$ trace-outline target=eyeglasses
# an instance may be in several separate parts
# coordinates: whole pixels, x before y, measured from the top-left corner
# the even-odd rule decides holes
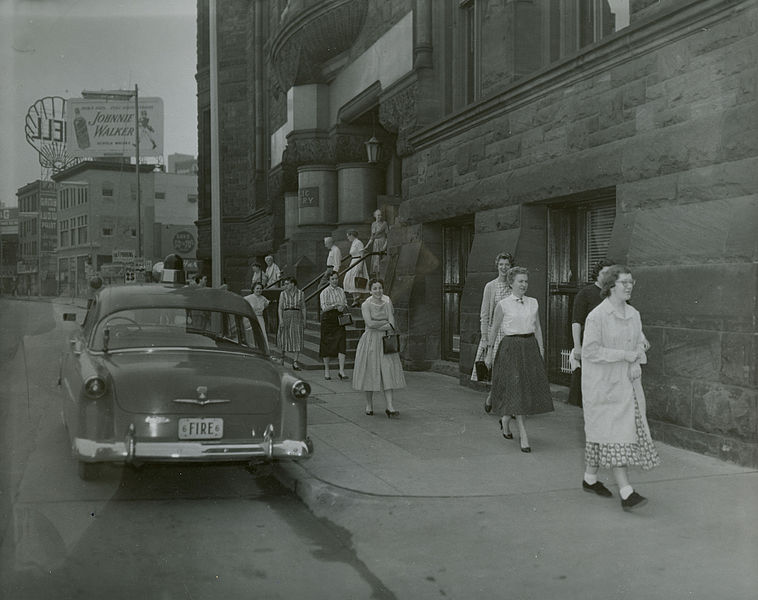
[[[636,283],[636,281],[632,279],[633,280],[617,280],[617,283],[623,285],[627,285],[634,286]]]

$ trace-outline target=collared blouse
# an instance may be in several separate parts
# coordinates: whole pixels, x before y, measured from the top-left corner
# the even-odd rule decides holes
[[[344,290],[339,287],[333,287],[330,285],[323,290],[320,295],[320,303],[322,311],[335,310],[335,305],[340,304],[347,307],[347,299]]]
[[[539,347],[540,353],[544,355],[542,333],[539,318],[539,307],[536,298],[524,296],[520,299],[514,295],[508,295],[497,304],[489,334],[489,338],[495,340],[499,329],[505,336],[512,335],[521,335],[534,334]],[[492,348],[494,354],[497,349]]]

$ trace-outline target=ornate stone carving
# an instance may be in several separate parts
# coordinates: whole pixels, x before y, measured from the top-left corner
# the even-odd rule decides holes
[[[417,106],[418,90],[418,85],[415,83],[404,88],[396,94],[381,101],[379,108],[379,122],[386,130],[397,135],[397,141],[396,148],[398,156],[402,157],[412,154],[414,150],[408,138],[418,126]]]
[[[295,85],[323,82],[322,67],[330,60],[350,48],[355,41],[363,27],[368,9],[368,0],[315,0],[308,7],[287,11],[283,25],[275,35],[272,42],[271,61],[282,88],[286,90]]]

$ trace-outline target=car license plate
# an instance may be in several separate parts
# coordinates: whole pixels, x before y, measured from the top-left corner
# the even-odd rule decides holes
[[[223,437],[223,418],[180,418],[178,425],[178,435],[179,439],[189,440],[204,439],[218,439]]]

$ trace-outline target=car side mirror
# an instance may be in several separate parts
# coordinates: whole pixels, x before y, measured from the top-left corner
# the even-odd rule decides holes
[[[65,321],[69,321],[76,322],[76,313],[64,313],[63,316],[63,320]]]

